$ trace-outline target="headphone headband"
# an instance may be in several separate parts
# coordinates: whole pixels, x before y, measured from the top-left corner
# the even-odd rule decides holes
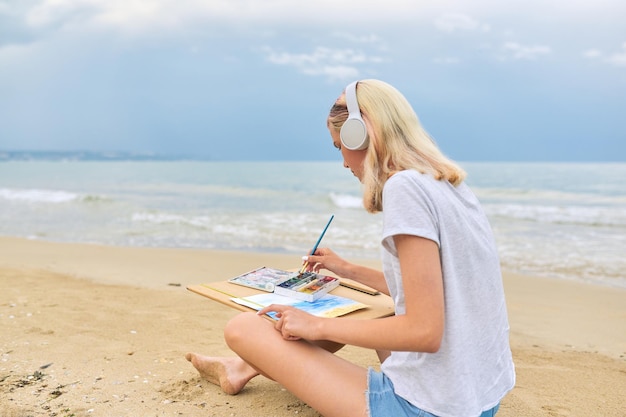
[[[354,81],[347,86],[345,90],[345,98],[348,111],[348,118],[341,127],[340,134],[342,145],[351,150],[361,150],[367,148],[369,141],[366,125],[361,116],[361,112],[358,103],[356,89],[358,81]]]

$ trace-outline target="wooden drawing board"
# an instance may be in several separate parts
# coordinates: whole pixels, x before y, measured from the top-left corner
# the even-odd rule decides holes
[[[360,319],[368,319],[386,317],[394,314],[393,304],[392,300],[389,296],[382,294],[372,295],[343,286],[339,286],[330,293],[355,300],[369,306],[368,308],[363,309],[347,314],[341,317],[346,317]],[[220,281],[203,284],[188,285],[187,289],[193,292],[221,303],[229,307],[242,311],[252,311],[250,308],[243,306],[232,301],[231,298],[238,297],[245,297],[261,293],[262,291],[234,284],[227,281]]]

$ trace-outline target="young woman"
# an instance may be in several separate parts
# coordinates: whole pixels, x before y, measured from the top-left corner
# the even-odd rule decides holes
[[[239,314],[228,323],[224,332],[227,345],[239,356],[228,358],[213,358],[190,353],[187,357],[201,374],[230,394],[237,394],[251,378],[261,374],[276,381],[325,416],[395,416],[482,417],[495,415],[501,400],[515,384],[515,373],[509,343],[509,327],[498,256],[491,228],[476,198],[464,182],[465,172],[443,155],[423,128],[409,103],[394,87],[377,80],[364,80],[349,85],[331,108],[327,124],[335,147],[341,151],[345,165],[363,183],[363,201],[368,213],[383,212],[382,254],[383,272],[350,263],[327,248],[321,248],[307,258],[310,270],[327,269],[340,276],[356,280],[392,296],[396,315],[382,319],[318,318],[288,306],[272,305],[258,312]],[[363,368],[332,354],[345,344],[375,349],[381,361],[381,372]],[[279,313],[279,320],[273,323],[260,316],[271,311]]]

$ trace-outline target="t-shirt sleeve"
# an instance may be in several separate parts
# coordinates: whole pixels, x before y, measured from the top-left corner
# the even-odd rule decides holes
[[[428,183],[428,179],[425,175],[410,171],[402,171],[393,175],[385,184],[383,191],[383,228],[382,245],[395,256],[397,255],[393,241],[393,236],[402,234],[422,237],[431,240],[440,245],[439,230],[436,207],[431,196],[432,191]]]

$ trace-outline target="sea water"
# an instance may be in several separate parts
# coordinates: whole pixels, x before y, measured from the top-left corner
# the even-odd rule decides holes
[[[124,246],[197,248],[273,252],[291,254],[297,259],[309,251],[333,213],[334,219],[321,244],[332,248],[343,257],[377,259],[380,253],[381,214],[368,214],[362,207],[360,183],[339,161],[316,162],[121,161],[41,160],[10,160],[0,161],[0,235],[64,242],[83,242]],[[467,181],[482,203],[494,230],[503,270],[584,281],[626,288],[626,164],[506,163],[460,163],[468,172]]]

